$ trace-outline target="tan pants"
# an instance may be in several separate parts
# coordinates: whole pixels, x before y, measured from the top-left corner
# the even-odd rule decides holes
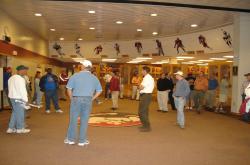
[[[170,92],[166,91],[158,91],[157,94],[157,98],[159,109],[159,110],[164,111],[168,111],[168,93]]]
[[[139,99],[140,95],[139,91],[138,86],[133,85],[132,88],[132,99],[140,100]],[[135,99],[135,97],[136,97],[136,98]]]
[[[66,99],[66,85],[59,85],[59,99]]]
[[[112,100],[113,106],[111,107],[115,108],[118,108],[118,103],[119,91],[112,91]]]

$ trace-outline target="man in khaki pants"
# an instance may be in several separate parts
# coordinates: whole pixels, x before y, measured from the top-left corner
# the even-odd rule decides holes
[[[119,109],[118,108],[118,102],[120,87],[120,81],[118,76],[118,72],[113,73],[112,74],[111,73],[112,77],[110,81],[110,88],[112,99],[112,104],[113,102],[112,109],[113,110]]]

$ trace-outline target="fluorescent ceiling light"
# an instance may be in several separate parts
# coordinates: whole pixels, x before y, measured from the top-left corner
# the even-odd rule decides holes
[[[50,31],[57,31],[53,28],[51,28]]]
[[[223,60],[227,60],[224,58],[209,58],[212,60],[220,60],[218,61]]]
[[[61,41],[65,39],[63,38],[62,36],[60,39]]]
[[[80,62],[86,59],[84,58],[72,58],[72,60],[76,62]]]
[[[90,30],[95,30],[95,27],[89,27]]]
[[[195,63],[189,62],[182,62],[182,64],[193,64]]]
[[[149,57],[138,57],[135,59],[140,60],[149,60],[153,58]]]
[[[40,13],[35,13],[34,15],[38,17],[41,17],[43,15]]]
[[[211,62],[215,60],[199,60],[197,61],[204,62]]]
[[[121,21],[116,21],[116,24],[123,24],[123,22]]]
[[[82,38],[78,38],[79,42],[80,41],[84,40]]]
[[[150,16],[155,17],[159,15],[155,13],[151,13]]]
[[[208,64],[209,63],[204,63],[202,64],[196,64],[202,66],[207,66]]]
[[[175,59],[178,61],[182,61],[186,59],[184,59]]]
[[[158,35],[158,32],[154,32],[151,34],[155,35]]]
[[[103,62],[113,62],[117,60],[118,59],[102,59]]]
[[[179,56],[175,58],[179,59],[193,59],[195,57],[185,56]]]
[[[141,32],[143,30],[141,29],[137,29],[137,32]]]
[[[188,62],[200,64],[204,62],[198,61],[190,61]]]
[[[189,26],[193,27],[198,27],[198,25],[196,24],[193,24]]]
[[[228,62],[234,62],[232,61],[225,61]]]
[[[222,56],[225,58],[234,58],[234,56]]]
[[[127,63],[135,64],[140,62],[142,61],[130,61],[128,62]]]
[[[93,10],[89,10],[88,13],[93,14],[97,13]]]

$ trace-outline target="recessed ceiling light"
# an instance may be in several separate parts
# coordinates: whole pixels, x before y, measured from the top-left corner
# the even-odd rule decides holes
[[[154,32],[151,34],[155,35],[158,35],[158,32]]]
[[[89,10],[88,13],[93,14],[97,13],[93,10]]]
[[[57,31],[53,28],[51,28],[50,31]]]
[[[159,15],[155,13],[151,13],[150,16],[155,17]]]
[[[34,15],[38,17],[42,16],[42,14],[40,13],[35,13]]]
[[[82,38],[78,38],[79,41],[84,40]]]
[[[65,39],[63,38],[62,36],[60,39],[61,41]]]
[[[179,56],[175,58],[179,59],[193,59],[195,57],[185,56]]]
[[[193,24],[189,26],[193,27],[198,27],[198,25],[196,24]]]
[[[177,59],[175,60],[182,61],[186,59],[184,59]]]
[[[225,58],[234,58],[234,56],[222,56]]]
[[[225,61],[230,63],[234,61],[227,61]]]
[[[77,62],[81,62],[86,59],[84,58],[72,58],[73,61]]]
[[[88,29],[92,30],[95,30],[95,27],[91,27]]]
[[[123,22],[121,21],[116,21],[116,24],[123,24]]]
[[[137,32],[141,32],[143,30],[141,29],[137,29]]]
[[[200,61],[188,61],[194,63],[199,64],[204,63]]]
[[[224,58],[209,58],[212,60],[227,60]]]

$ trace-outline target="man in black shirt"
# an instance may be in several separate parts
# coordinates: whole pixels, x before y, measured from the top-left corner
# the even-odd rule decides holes
[[[175,104],[173,96],[174,83],[173,80],[169,74],[166,74],[166,77],[169,81],[171,85],[171,87],[170,91],[168,95],[169,99],[169,101],[171,105],[172,110],[176,110]]]
[[[171,90],[173,85],[171,80],[166,78],[166,74],[164,73],[162,73],[161,76],[162,77],[158,79],[157,84],[157,91],[158,89],[157,95],[157,99],[159,107],[159,110],[157,111],[168,112],[168,97],[169,93]]]

